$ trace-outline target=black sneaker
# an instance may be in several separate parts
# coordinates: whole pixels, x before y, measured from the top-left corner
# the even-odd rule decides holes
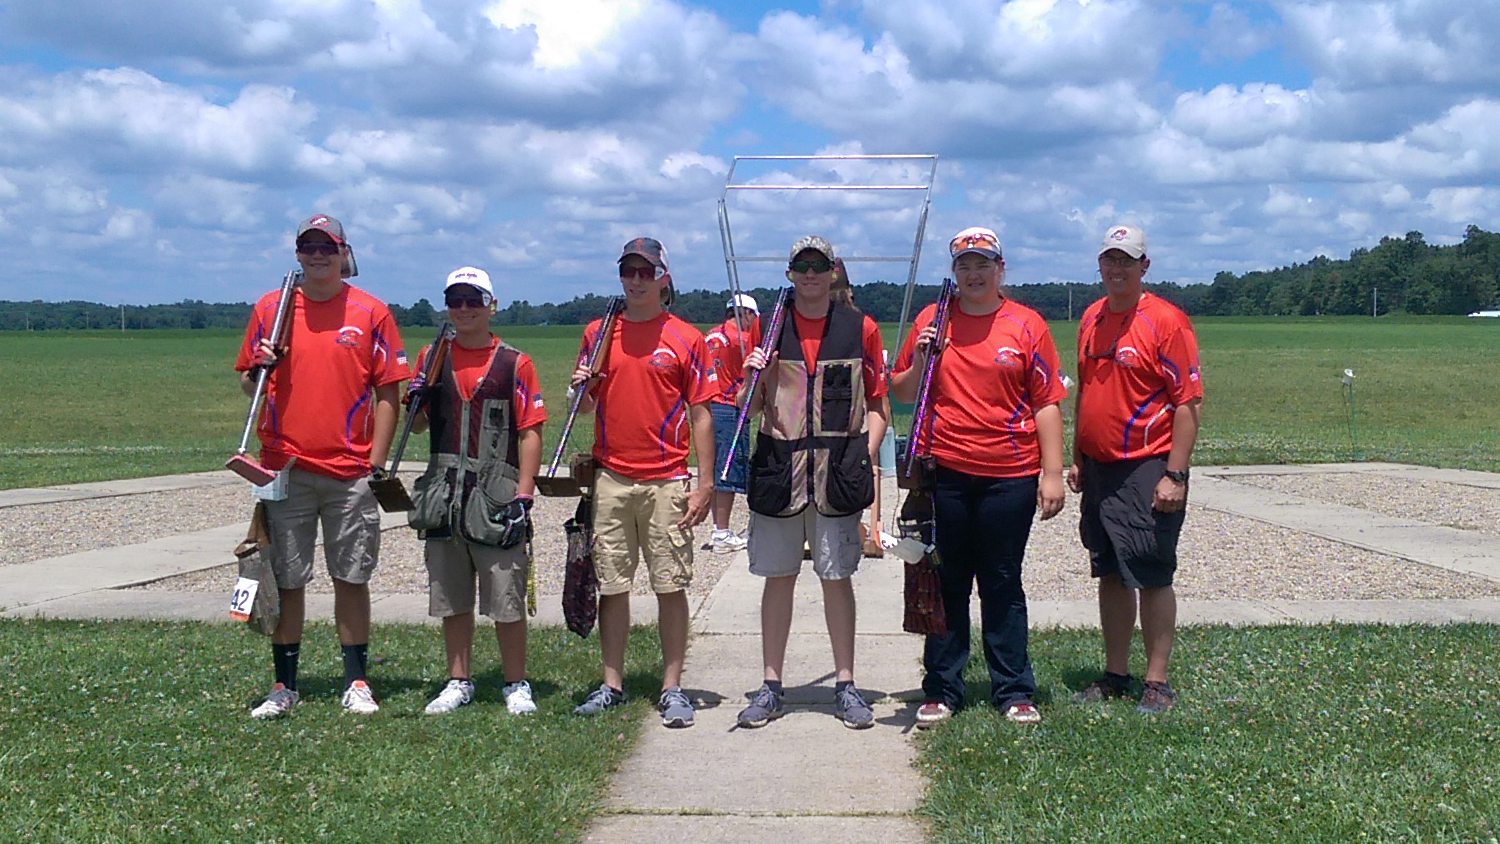
[[[1163,714],[1170,710],[1175,703],[1175,693],[1167,682],[1148,681],[1144,685],[1144,691],[1136,710],[1140,714],[1148,715]]]
[[[1071,699],[1076,704],[1087,704],[1096,703],[1109,699],[1123,698],[1127,696],[1134,677],[1128,674],[1123,675],[1105,672],[1101,677],[1093,682],[1083,690],[1073,695]]]

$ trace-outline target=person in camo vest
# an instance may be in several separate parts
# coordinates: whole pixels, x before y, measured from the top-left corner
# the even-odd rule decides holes
[[[528,544],[535,477],[540,465],[545,407],[531,359],[503,342],[488,329],[496,301],[487,272],[467,266],[449,273],[443,292],[454,339],[433,383],[415,385],[413,431],[431,428],[429,468],[414,487],[415,510],[409,520],[425,541],[425,561],[429,576],[429,615],[441,618],[449,680],[425,708],[427,714],[447,714],[471,702],[476,694],[470,664],[475,625],[476,584],[479,611],[494,621],[504,680],[502,695],[510,714],[527,714],[537,710],[526,674],[527,640],[526,587],[529,565]],[[429,345],[419,356],[417,371],[424,372],[433,349]]]

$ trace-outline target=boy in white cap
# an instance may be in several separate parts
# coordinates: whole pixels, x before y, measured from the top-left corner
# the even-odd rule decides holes
[[[746,540],[728,528],[735,494],[744,494],[750,448],[747,429],[741,432],[726,474],[725,465],[739,417],[738,395],[744,379],[743,363],[745,355],[758,346],[760,333],[758,304],[750,294],[738,293],[726,304],[726,320],[705,336],[715,371],[719,389],[710,402],[714,433],[715,453],[712,469],[714,490],[712,513],[714,527],[709,546],[715,553],[732,553],[746,548]]]
[[[417,413],[413,431],[430,429],[430,460],[425,474],[414,486],[414,509],[409,520],[425,541],[425,560],[429,575],[429,615],[442,618],[449,680],[424,710],[429,714],[446,714],[472,702],[475,692],[470,666],[477,582],[479,611],[494,620],[504,679],[502,693],[509,713],[526,714],[536,710],[526,673],[526,585],[529,566],[530,512],[542,447],[540,429],[547,415],[530,357],[504,343],[488,329],[496,304],[489,276],[483,269],[463,267],[448,274],[444,292],[448,316],[456,335],[433,383],[421,385],[409,412]],[[418,370],[423,372],[431,347],[419,357]]]

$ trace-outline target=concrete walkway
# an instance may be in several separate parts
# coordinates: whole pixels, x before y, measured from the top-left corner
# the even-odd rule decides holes
[[[622,844],[678,839],[823,843],[838,833],[893,844],[924,841],[923,825],[915,814],[925,784],[911,764],[915,754],[910,737],[920,691],[920,641],[900,631],[902,566],[895,558],[867,561],[854,581],[860,607],[856,679],[876,708],[877,725],[861,732],[844,728],[832,717],[832,662],[816,579],[809,573],[801,579],[786,663],[788,716],[760,730],[733,729],[735,715],[760,682],[759,579],[749,575],[742,553],[707,598],[696,602],[685,678],[700,709],[694,729],[665,731],[652,724],[612,785],[605,810],[586,840]],[[1387,464],[1194,468],[1193,506],[1226,512],[1423,564],[1500,582],[1500,536],[1400,519],[1233,483],[1235,475],[1346,472],[1500,489],[1500,475]],[[130,590],[124,587],[224,563],[245,528],[237,524],[125,547],[95,550],[0,568],[0,616],[227,620],[227,595]],[[1293,601],[1181,602],[1179,623],[1272,624],[1338,621],[1396,623],[1500,622],[1500,599],[1473,600]],[[0,492],[0,519],[11,506],[202,486],[204,476],[169,477]],[[1033,626],[1098,626],[1095,602],[1033,601],[1028,605]],[[374,616],[379,620],[428,623],[425,595],[376,594]],[[537,624],[561,624],[559,596],[540,596]],[[308,595],[310,618],[331,618],[331,596]],[[836,769],[846,763],[860,774],[858,789],[837,788]],[[652,621],[655,601],[637,600],[631,606],[639,621]],[[405,520],[387,515],[387,529],[403,528]]]

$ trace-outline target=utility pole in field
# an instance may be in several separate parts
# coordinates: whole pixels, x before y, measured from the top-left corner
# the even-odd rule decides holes
[[[1372,318],[1378,318],[1378,287],[1372,287]]]

